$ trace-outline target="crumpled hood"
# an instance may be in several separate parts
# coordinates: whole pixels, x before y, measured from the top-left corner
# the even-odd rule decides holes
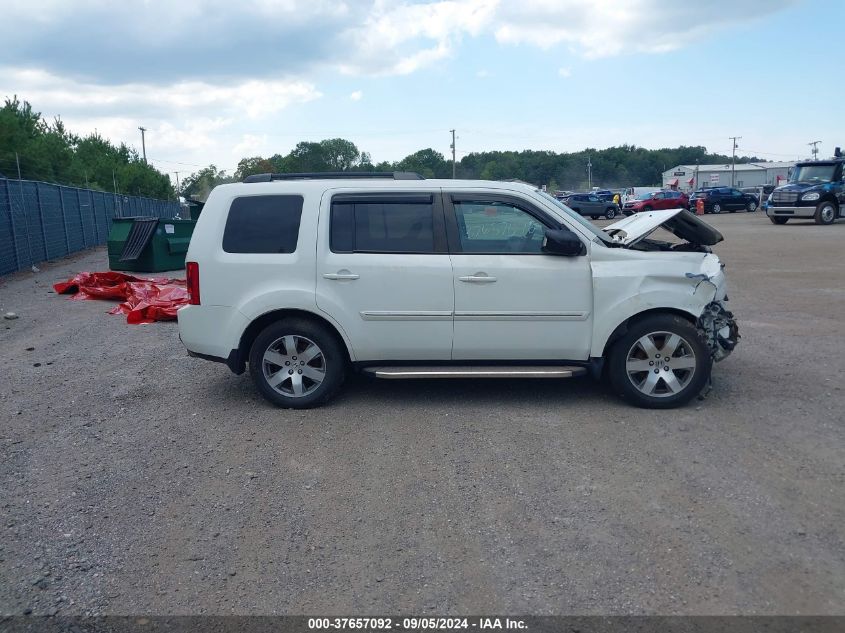
[[[711,226],[701,220],[695,215],[684,209],[675,209],[638,213],[610,225],[602,229],[614,242],[629,246],[633,245],[645,238],[661,226],[678,237],[692,244],[704,246],[711,246],[723,241],[723,236]]]

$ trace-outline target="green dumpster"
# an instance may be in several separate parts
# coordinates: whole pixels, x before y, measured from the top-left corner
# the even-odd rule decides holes
[[[134,218],[113,218],[107,242],[110,269],[121,271],[148,272],[157,272],[181,269],[185,267],[185,258],[193,231],[196,224],[196,220],[177,220],[140,217]]]

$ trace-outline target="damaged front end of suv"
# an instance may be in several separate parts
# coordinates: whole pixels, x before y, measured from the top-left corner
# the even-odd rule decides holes
[[[738,326],[731,311],[727,310],[722,302],[714,300],[705,307],[697,323],[697,327],[704,337],[710,350],[713,361],[718,362],[729,356],[737,344],[740,338]]]
[[[606,330],[610,341],[618,340],[654,314],[678,314],[697,331],[702,347],[711,362],[720,362],[732,353],[740,338],[739,329],[733,312],[728,308],[727,285],[722,263],[710,248],[723,240],[723,236],[714,228],[685,209],[641,213],[605,227],[602,232],[609,237],[611,248],[593,250],[594,286],[598,303],[609,306],[607,314],[608,328],[599,333],[598,343],[604,346],[603,337]],[[667,231],[681,241],[654,239],[653,234],[658,228]],[[702,394],[708,393],[710,384],[709,378],[702,386]],[[596,357],[601,353],[597,347],[592,351]],[[654,335],[659,340],[660,331],[655,330]],[[615,331],[609,324],[615,322]]]

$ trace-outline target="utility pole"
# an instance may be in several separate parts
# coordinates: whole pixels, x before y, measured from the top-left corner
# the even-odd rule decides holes
[[[817,145],[822,141],[814,141],[807,144],[813,146],[812,152],[813,156],[813,160],[817,160],[818,152],[818,150]]]
[[[737,147],[736,140],[743,138],[739,136],[729,137],[729,140],[732,140],[732,152],[731,175],[731,187],[735,187],[735,155]]]
[[[176,176],[176,187],[177,203],[179,200],[180,190],[179,177],[179,173],[180,172],[177,171],[173,172]]]
[[[145,146],[145,136],[146,128],[142,126],[137,127],[141,131],[142,141],[142,146],[143,158],[145,165],[147,162]]]
[[[588,189],[592,191],[592,178],[591,167],[592,169],[591,158],[589,154],[588,154],[587,170],[588,180]]]
[[[452,153],[452,179],[456,179],[456,142],[455,144],[456,139],[455,135],[456,129],[451,129],[450,131],[452,135],[452,142],[450,146]]]

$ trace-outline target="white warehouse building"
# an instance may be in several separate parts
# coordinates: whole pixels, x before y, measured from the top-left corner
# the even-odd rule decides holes
[[[731,186],[732,168],[730,163],[726,164],[680,165],[663,172],[662,183],[664,188],[675,189],[686,191],[703,188]],[[734,168],[734,179],[733,186],[737,188],[762,186],[768,184],[777,186],[786,182],[794,162],[762,162],[760,163],[737,163]]]

